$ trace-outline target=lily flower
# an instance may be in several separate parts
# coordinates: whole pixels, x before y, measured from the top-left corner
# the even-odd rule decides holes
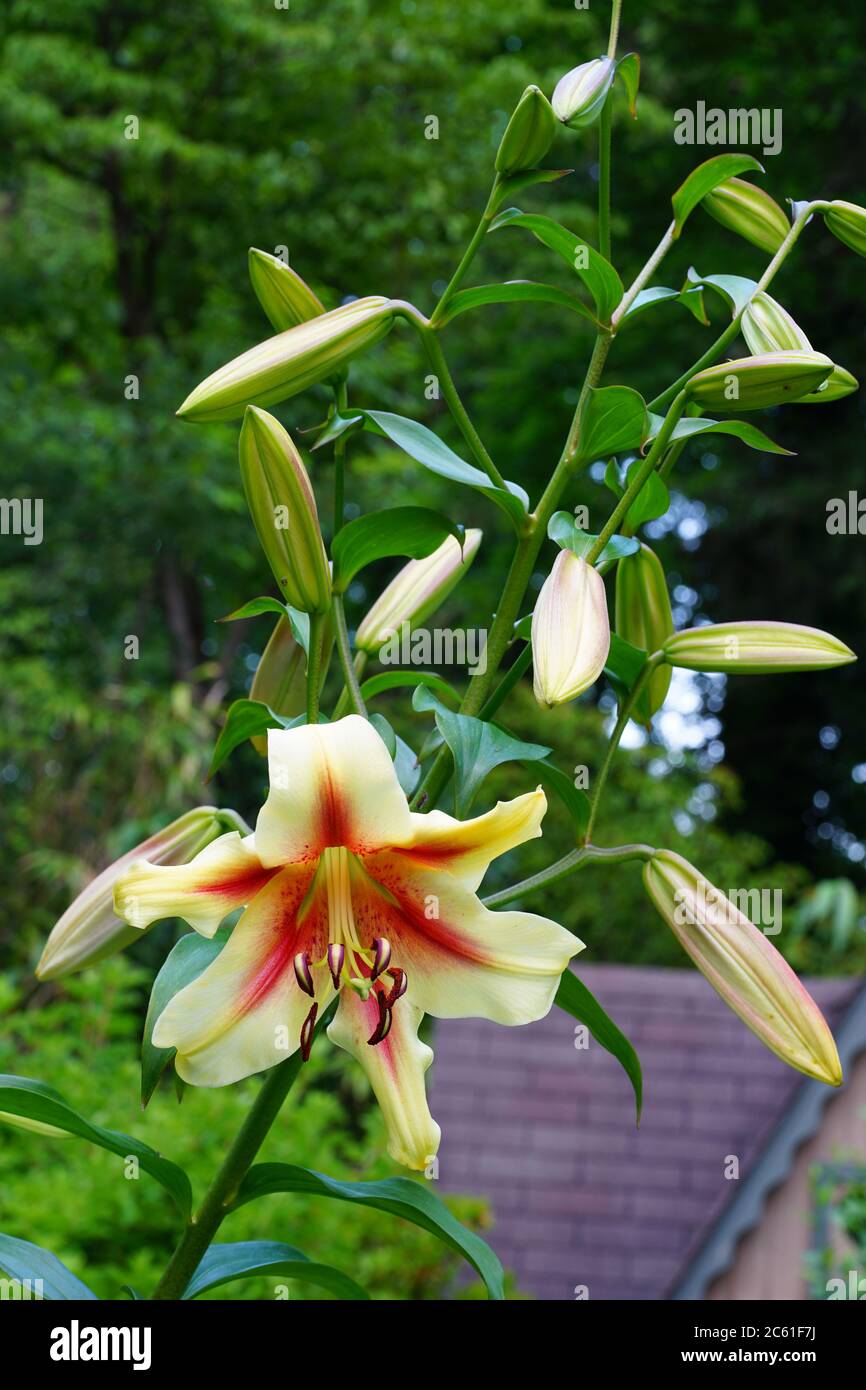
[[[316,1019],[338,993],[340,1006],[327,1034],[362,1063],[385,1116],[392,1158],[422,1171],[436,1155],[440,1134],[427,1106],[424,1077],[433,1053],[417,1036],[425,1012],[441,1018],[482,1017],[507,1025],[527,1024],[548,1014],[563,970],[583,944],[554,921],[520,911],[491,912],[476,895],[490,861],[540,833],[547,800],[539,788],[464,823],[438,811],[412,813],[384,743],[370,723],[353,714],[334,723],[268,731],[270,790],[252,835],[226,834],[185,867],[158,867],[144,862],[131,866],[116,887],[115,908],[131,925],[143,928],[162,917],[179,915],[204,936],[213,936],[225,914],[245,903],[246,909],[216,961],[171,999],[155,1024],[154,1045],[177,1050],[175,1065],[183,1080],[199,1086],[221,1086],[269,1068],[298,1049],[308,1057]]]

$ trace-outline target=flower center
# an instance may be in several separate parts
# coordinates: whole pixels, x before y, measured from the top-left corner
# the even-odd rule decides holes
[[[353,912],[351,886],[353,856],[343,847],[329,847],[322,851],[310,896],[322,885],[327,896],[328,944],[325,956],[312,961],[308,952],[297,953],[293,962],[297,984],[314,1001],[301,1030],[300,1041],[303,1061],[309,1058],[318,1009],[317,990],[320,984],[326,987],[328,974],[335,990],[347,984],[366,1002],[372,993],[378,1007],[378,1020],[368,1043],[373,1046],[384,1040],[390,1030],[393,1007],[407,989],[406,971],[390,965],[392,947],[385,937],[374,937],[369,948],[362,945]]]

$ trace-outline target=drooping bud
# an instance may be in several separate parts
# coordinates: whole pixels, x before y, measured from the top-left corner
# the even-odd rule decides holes
[[[610,647],[610,631],[604,582],[598,571],[570,550],[561,550],[536,602],[531,627],[535,698],[540,704],[550,707],[575,699],[595,682],[604,667]]]
[[[770,254],[775,254],[790,231],[791,225],[784,211],[766,191],[744,180],[734,177],[719,184],[702,198],[702,206],[720,224]]]
[[[856,659],[854,652],[831,634],[810,627],[778,621],[736,622],[690,628],[677,633],[663,645],[665,660],[672,665],[698,671],[744,674],[768,674],[829,668],[850,663]]]
[[[444,600],[469,569],[480,544],[482,531],[470,528],[465,534],[462,550],[456,537],[450,536],[428,556],[407,562],[374,603],[358,627],[355,639],[355,649],[375,654],[405,621],[415,625],[422,623]]]
[[[817,389],[832,374],[834,363],[821,353],[801,351],[784,351],[767,353],[717,364],[701,371],[691,378],[685,389],[690,399],[704,409],[716,411],[756,410],[794,401]]]
[[[505,176],[524,170],[534,169],[546,155],[553,141],[556,129],[556,121],[551,105],[538,87],[530,84],[525,90],[509,121],[499,146],[495,162],[495,172]]]
[[[741,318],[741,331],[752,354],[766,354],[788,351],[812,351],[811,342],[790,314],[778,302],[763,290],[752,297]]]
[[[859,383],[852,373],[836,364],[830,375],[824,383],[814,391],[798,399],[795,403],[799,404],[828,403],[845,397],[859,389]]]
[[[664,570],[656,554],[644,543],[638,551],[621,559],[617,567],[615,607],[615,626],[617,634],[633,645],[651,654],[661,649],[665,641],[673,632],[673,619]],[[666,698],[672,674],[669,666],[662,664],[652,674],[633,707],[633,718],[647,726]]]
[[[678,854],[661,849],[645,864],[643,874],[645,888],[664,921],[718,994],[764,1044],[791,1067],[830,1085],[839,1086],[843,1077],[835,1042],[822,1014],[789,965],[759,929],[727,897]]]
[[[559,120],[570,127],[578,129],[590,126],[599,118],[616,74],[616,63],[610,57],[602,56],[580,65],[571,70],[559,80],[552,96],[552,109]]]
[[[113,904],[115,882],[135,860],[144,859],[153,864],[176,865],[188,863],[211,842],[228,831],[237,830],[243,835],[251,833],[243,820],[232,811],[205,806],[193,809],[129,851],[94,878],[67,909],[51,931],[36,970],[40,980],[58,979],[106,959],[141,937],[143,930],[131,926],[117,916]]]
[[[855,204],[842,200],[834,200],[823,213],[826,225],[837,239],[861,256],[866,257],[866,209]]]
[[[177,412],[180,417],[198,422],[239,418],[249,404],[263,407],[289,398],[334,374],[357,353],[379,341],[392,327],[395,316],[392,300],[375,296],[354,301],[287,330],[261,343],[219,369],[196,387]]]
[[[248,261],[250,278],[255,293],[274,330],[279,333],[324,314],[325,307],[304,280],[281,258],[255,248],[250,248]]]
[[[327,958],[328,966],[335,989],[339,990],[341,983],[341,977],[345,959],[345,946],[341,943],[329,943],[327,950]]]
[[[302,612],[323,613],[329,609],[331,589],[330,572],[319,525],[315,499],[304,464],[292,440],[279,421],[266,412],[251,406],[246,411],[239,441],[240,468],[246,500],[261,544],[285,601]]]

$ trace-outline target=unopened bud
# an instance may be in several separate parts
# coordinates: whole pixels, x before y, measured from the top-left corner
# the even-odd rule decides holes
[[[752,354],[767,354],[786,351],[812,351],[811,342],[787,310],[767,293],[762,291],[753,296],[742,315],[741,331]]]
[[[702,206],[720,224],[770,254],[777,252],[790,231],[791,225],[783,210],[765,190],[739,178],[734,177],[719,184],[702,198]]]
[[[314,495],[301,457],[287,432],[275,417],[253,406],[247,408],[239,440],[239,460],[245,495],[259,539],[285,601],[306,613],[325,613],[330,605],[331,584],[329,567],[321,535]]]
[[[645,888],[664,921],[716,992],[766,1046],[790,1066],[829,1085],[839,1086],[843,1076],[835,1042],[822,1014],[789,965],[759,929],[727,897],[678,854],[661,849],[645,864],[643,874]]]
[[[524,170],[534,169],[546,155],[553,141],[556,129],[556,121],[551,105],[537,86],[532,85],[527,87],[508,123],[497,152],[495,163],[496,172],[506,176]]]
[[[552,107],[557,119],[572,128],[584,128],[594,123],[600,115],[615,77],[616,65],[613,59],[603,56],[582,64],[568,72],[557,84],[552,99]]]
[[[638,551],[621,559],[617,567],[615,607],[615,625],[617,634],[634,646],[652,654],[658,651],[674,631],[671,607],[664,570],[655,552],[642,543]],[[632,718],[647,725],[666,699],[672,675],[670,668],[663,663],[652,674],[633,707]]]
[[[280,258],[255,248],[250,248],[248,264],[251,283],[258,300],[275,331],[279,333],[324,314],[325,307],[304,280]]]
[[[836,667],[857,660],[854,652],[834,636],[818,629],[779,621],[735,622],[690,628],[679,632],[665,642],[663,648],[665,660],[674,666],[700,671],[742,674],[769,674]]]
[[[821,353],[802,351],[779,351],[720,363],[699,372],[687,382],[686,391],[690,400],[706,409],[719,411],[758,410],[794,401],[817,389],[832,374],[834,363]]]
[[[569,550],[562,550],[541,590],[534,609],[531,628],[535,698],[540,704],[550,707],[575,699],[594,683],[605,665],[610,647],[610,632],[604,581],[596,569]]]
[[[407,563],[376,600],[358,627],[355,639],[355,649],[375,654],[394,633],[400,631],[403,623],[420,624],[441,604],[470,567],[480,544],[482,531],[470,528],[465,534],[462,548],[455,537],[449,536],[430,555]]]
[[[835,365],[830,375],[823,384],[814,391],[798,399],[797,404],[828,403],[845,397],[859,389],[859,383],[854,375],[839,365]]]
[[[866,257],[866,209],[852,203],[835,199],[823,213],[827,228],[844,244],[861,256]]]

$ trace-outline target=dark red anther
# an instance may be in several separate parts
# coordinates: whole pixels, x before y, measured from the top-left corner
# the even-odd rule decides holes
[[[391,947],[389,942],[385,937],[373,939],[374,958],[370,978],[374,981],[388,967],[391,956]]]
[[[392,1013],[383,991],[376,991],[375,996],[379,1011],[378,1021],[373,1033],[368,1040],[368,1045],[374,1046],[383,1041],[390,1031],[392,1020]]]
[[[300,1048],[302,1060],[306,1063],[310,1058],[318,1007],[314,1002],[301,1028],[300,1037]]]
[[[296,954],[293,962],[295,974],[299,987],[311,997],[315,997],[315,987],[310,967],[309,954],[303,953]]]
[[[327,950],[327,956],[328,966],[335,989],[339,990],[341,983],[341,975],[345,959],[345,945],[338,943],[329,943]]]
[[[386,997],[386,1003],[388,1007],[392,1009],[396,1002],[406,992],[408,985],[408,978],[406,972],[398,966],[388,972],[393,980],[392,987]]]

